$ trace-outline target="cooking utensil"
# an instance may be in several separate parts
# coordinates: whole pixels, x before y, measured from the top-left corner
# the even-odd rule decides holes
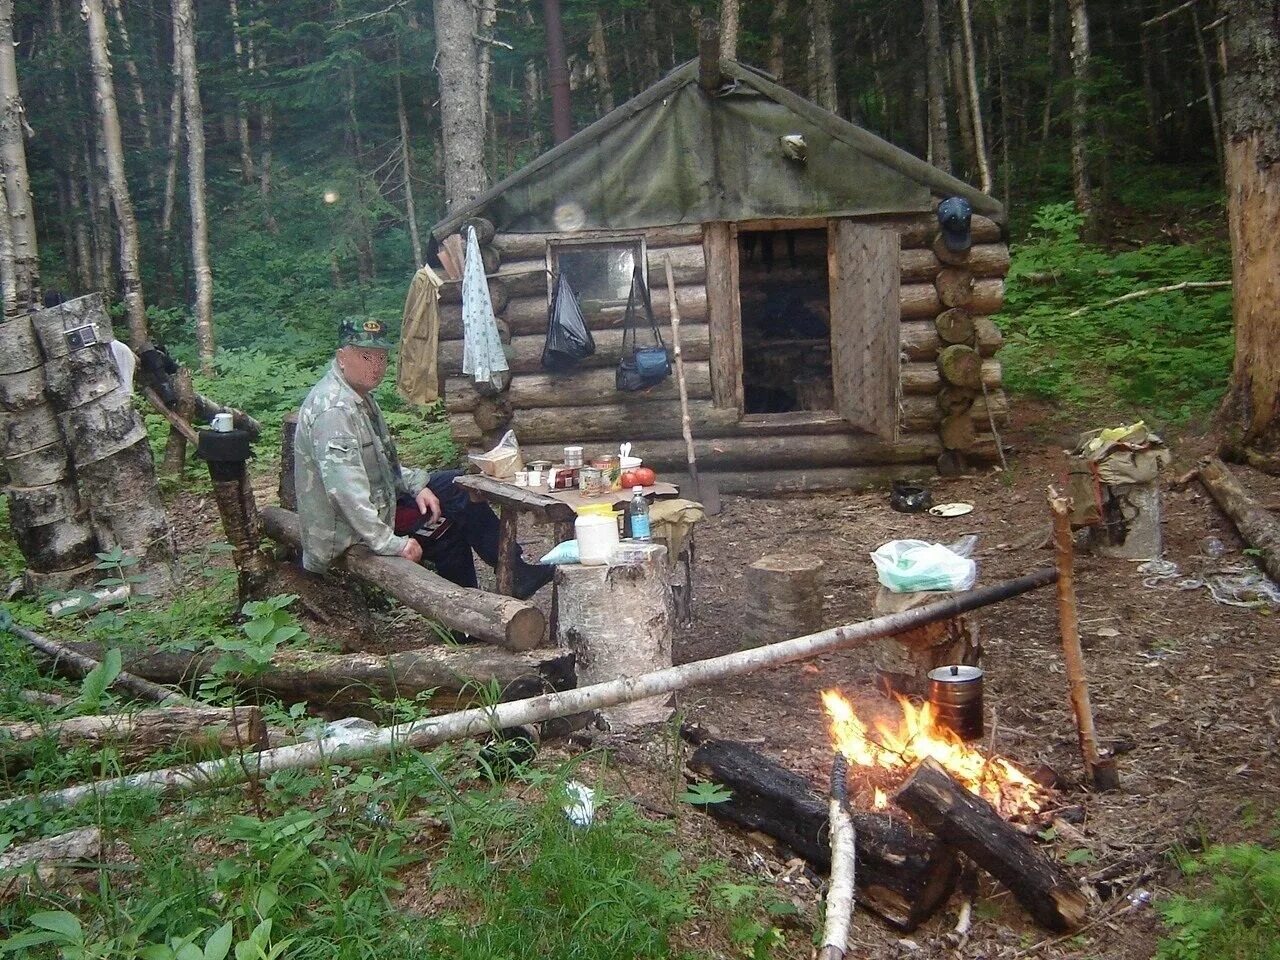
[[[682,495],[702,503],[705,513],[713,516],[721,513],[722,507],[718,485],[714,479],[699,477],[692,434],[688,397],[680,339],[680,317],[674,282],[672,262],[669,255],[664,258],[666,279],[670,304],[673,348],[682,416],[682,430],[686,446],[689,477],[687,484],[683,482],[678,484]]]

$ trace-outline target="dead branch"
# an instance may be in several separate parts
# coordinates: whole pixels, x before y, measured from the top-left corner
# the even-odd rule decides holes
[[[1257,562],[1272,580],[1280,585],[1280,523],[1244,489],[1224,463],[1216,457],[1207,457],[1200,463],[1199,478],[1214,500],[1235,526],[1249,546],[1258,552]]]
[[[1231,288],[1232,281],[1207,281],[1203,282],[1187,281],[1176,284],[1141,290],[1108,300],[1100,304],[1081,307],[1067,314],[1068,318],[1079,316],[1093,309],[1103,309],[1120,303],[1164,293],[1176,292],[1183,290]]]

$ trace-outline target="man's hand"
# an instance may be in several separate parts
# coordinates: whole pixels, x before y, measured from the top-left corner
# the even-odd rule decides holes
[[[420,563],[422,558],[422,547],[415,538],[409,537],[401,551],[401,556],[415,563]]]
[[[442,508],[438,497],[428,488],[424,488],[417,493],[415,500],[420,511],[424,514],[429,514],[433,523],[441,518]]]

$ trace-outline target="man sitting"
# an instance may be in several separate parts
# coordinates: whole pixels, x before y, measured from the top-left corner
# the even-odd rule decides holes
[[[462,471],[451,470],[432,472],[402,468],[383,415],[372,393],[384,377],[392,344],[382,321],[368,319],[342,321],[334,363],[309,393],[300,410],[295,443],[295,485],[302,535],[304,568],[322,574],[348,547],[361,542],[376,554],[401,556],[415,562],[430,561],[441,576],[465,588],[478,586],[472,550],[492,567],[498,560],[498,518],[487,504],[472,502],[466,491],[453,483]],[[552,568],[527,564],[515,549],[515,595],[524,600],[551,580]]]

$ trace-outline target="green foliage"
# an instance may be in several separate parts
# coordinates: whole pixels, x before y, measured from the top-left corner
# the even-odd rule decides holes
[[[6,584],[13,578],[19,576],[25,567],[25,561],[11,533],[9,514],[9,500],[7,496],[0,496],[0,576]]]
[[[689,786],[678,798],[682,802],[697,806],[707,806],[726,802],[732,798],[733,791],[713,782],[698,782]]]
[[[1232,352],[1230,290],[1170,292],[1102,307],[1107,301],[1135,291],[1194,281],[1222,280],[1230,276],[1229,252],[1220,244],[1187,245],[1149,244],[1127,251],[1112,252],[1085,242],[1079,237],[1082,220],[1070,203],[1051,203],[1037,209],[1029,239],[1014,248],[1005,311],[997,318],[1007,338],[1001,355],[1009,388],[1038,395],[1070,410],[1089,406],[1117,416],[1145,415],[1172,423],[1210,412],[1225,390]],[[1077,316],[1069,315],[1080,308],[1089,308]]]
[[[1159,906],[1168,933],[1161,941],[1156,954],[1157,960],[1277,960],[1280,956],[1280,852],[1253,844],[1214,846],[1198,858],[1184,858],[1180,865],[1186,877],[1208,881],[1207,890],[1200,896],[1176,896]]]

